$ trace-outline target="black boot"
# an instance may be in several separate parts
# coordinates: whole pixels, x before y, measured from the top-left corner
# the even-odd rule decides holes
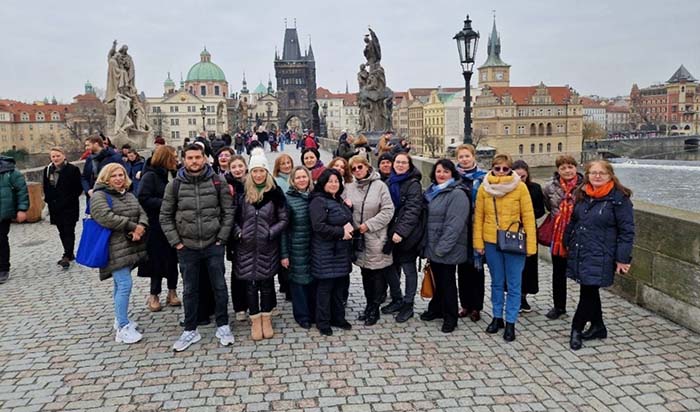
[[[546,318],[553,320],[557,319],[566,313],[565,309],[561,309],[554,307],[546,314]]]
[[[571,332],[570,343],[570,348],[575,351],[580,349],[582,346],[582,332],[574,329],[573,328]]]
[[[601,321],[599,322],[592,322],[590,326],[586,331],[581,334],[581,338],[584,340],[603,339],[607,338],[607,330],[603,322]]]
[[[414,316],[413,305],[413,303],[404,303],[400,310],[396,316],[395,318],[398,323],[403,323],[407,321],[412,317]]]
[[[378,321],[380,317],[380,313],[379,308],[377,305],[372,305],[369,309],[366,316],[364,323],[365,326],[370,326],[375,325]]]
[[[360,321],[365,321],[370,307],[368,304],[362,312],[361,311],[357,318]]]
[[[510,342],[514,341],[515,339],[515,325],[514,323],[506,322],[503,337],[505,341]]]
[[[391,300],[393,301],[389,304],[381,308],[381,312],[384,314],[390,314],[397,313],[402,308],[403,304],[402,300]]]
[[[504,328],[504,322],[502,318],[493,318],[492,322],[490,323],[486,329],[486,333],[494,334],[498,332],[499,330]]]

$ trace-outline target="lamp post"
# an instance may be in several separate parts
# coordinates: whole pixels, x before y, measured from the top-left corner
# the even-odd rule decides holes
[[[206,132],[205,115],[206,117],[206,108],[203,104],[200,109],[200,110],[202,117],[203,131]]]
[[[464,143],[472,144],[471,107],[470,79],[473,73],[473,69],[478,42],[480,35],[471,28],[471,21],[467,14],[463,29],[452,38],[456,41],[463,73],[465,80],[465,97],[464,120]]]

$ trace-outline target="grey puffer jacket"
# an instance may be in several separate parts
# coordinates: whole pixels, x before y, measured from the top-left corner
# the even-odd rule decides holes
[[[385,183],[381,181],[379,174],[371,169],[367,178],[354,181],[347,185],[345,193],[352,203],[353,207],[353,221],[355,228],[359,227],[363,222],[369,229],[364,235],[365,242],[364,251],[357,252],[356,266],[367,269],[381,269],[391,265],[393,261],[393,256],[382,252],[387,240],[387,230],[394,213],[394,206],[388,188]]]
[[[110,278],[115,270],[127,267],[130,269],[136,266],[139,261],[146,256],[146,246],[145,237],[138,242],[134,242],[128,239],[127,234],[135,229],[139,224],[147,228],[148,224],[147,215],[134,195],[128,192],[121,193],[101,183],[95,183],[93,195],[90,200],[90,210],[92,218],[102,226],[112,230],[109,245],[109,260],[106,267],[100,269],[100,279],[105,280]],[[107,194],[112,198],[112,208],[107,201]]]
[[[470,233],[469,229],[470,207],[470,200],[465,188],[458,179],[434,197],[428,204],[428,209],[426,231],[423,241],[424,246],[423,256],[433,262],[454,265],[466,262],[469,257],[468,250],[468,245]]]
[[[276,186],[274,188],[264,193],[262,200],[255,204],[248,203],[243,195],[235,214],[233,230],[233,236],[235,243],[235,274],[240,279],[250,281],[259,281],[272,278],[279,270],[280,264],[280,245],[281,237],[288,224],[288,217],[285,197],[280,188]]]
[[[544,197],[546,209],[553,215],[555,216],[559,214],[560,205],[565,195],[564,190],[561,186],[560,180],[560,176],[558,172],[554,172],[553,178],[545,184],[542,190]],[[577,187],[580,186],[583,180],[583,175],[577,172]]]
[[[175,193],[175,179],[166,186],[159,219],[164,233],[170,245],[174,247],[179,243],[183,243],[185,247],[197,250],[203,249],[218,241],[223,245],[227,242],[233,223],[234,210],[233,201],[228,185],[222,178],[215,174],[211,166],[206,165],[204,171],[199,175],[194,176],[186,172],[184,168],[179,171],[176,178],[179,183],[179,191]]]

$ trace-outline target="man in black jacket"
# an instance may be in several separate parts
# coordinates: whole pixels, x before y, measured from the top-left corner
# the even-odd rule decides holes
[[[111,163],[117,163],[124,165],[121,154],[105,144],[103,140],[99,137],[90,137],[85,140],[85,146],[86,150],[90,150],[92,154],[87,158],[83,170],[81,180],[83,190],[88,198],[92,195],[93,187],[97,177],[104,166]]]
[[[200,266],[205,265],[215,295],[217,332],[216,336],[224,346],[232,344],[234,339],[229,326],[227,313],[228,291],[224,277],[224,246],[228,239],[233,223],[234,210],[232,197],[225,181],[221,180],[207,163],[203,150],[199,144],[192,144],[185,149],[185,166],[178,173],[176,178],[166,186],[159,219],[163,231],[170,245],[177,249],[178,257],[183,277],[184,295],[185,329],[183,333],[173,346],[174,351],[181,351],[202,339],[197,330],[197,323],[199,298]]]

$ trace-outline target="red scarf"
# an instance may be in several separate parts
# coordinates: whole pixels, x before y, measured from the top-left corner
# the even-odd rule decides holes
[[[554,256],[567,257],[567,252],[563,240],[565,230],[571,218],[573,211],[574,203],[573,192],[577,185],[579,179],[575,178],[566,181],[560,177],[560,184],[564,192],[564,196],[559,205],[559,213],[555,218],[552,247],[551,251]]]
[[[612,180],[602,186],[595,188],[589,183],[586,184],[585,189],[586,194],[591,197],[597,199],[601,198],[608,195],[614,187],[614,182]]]

